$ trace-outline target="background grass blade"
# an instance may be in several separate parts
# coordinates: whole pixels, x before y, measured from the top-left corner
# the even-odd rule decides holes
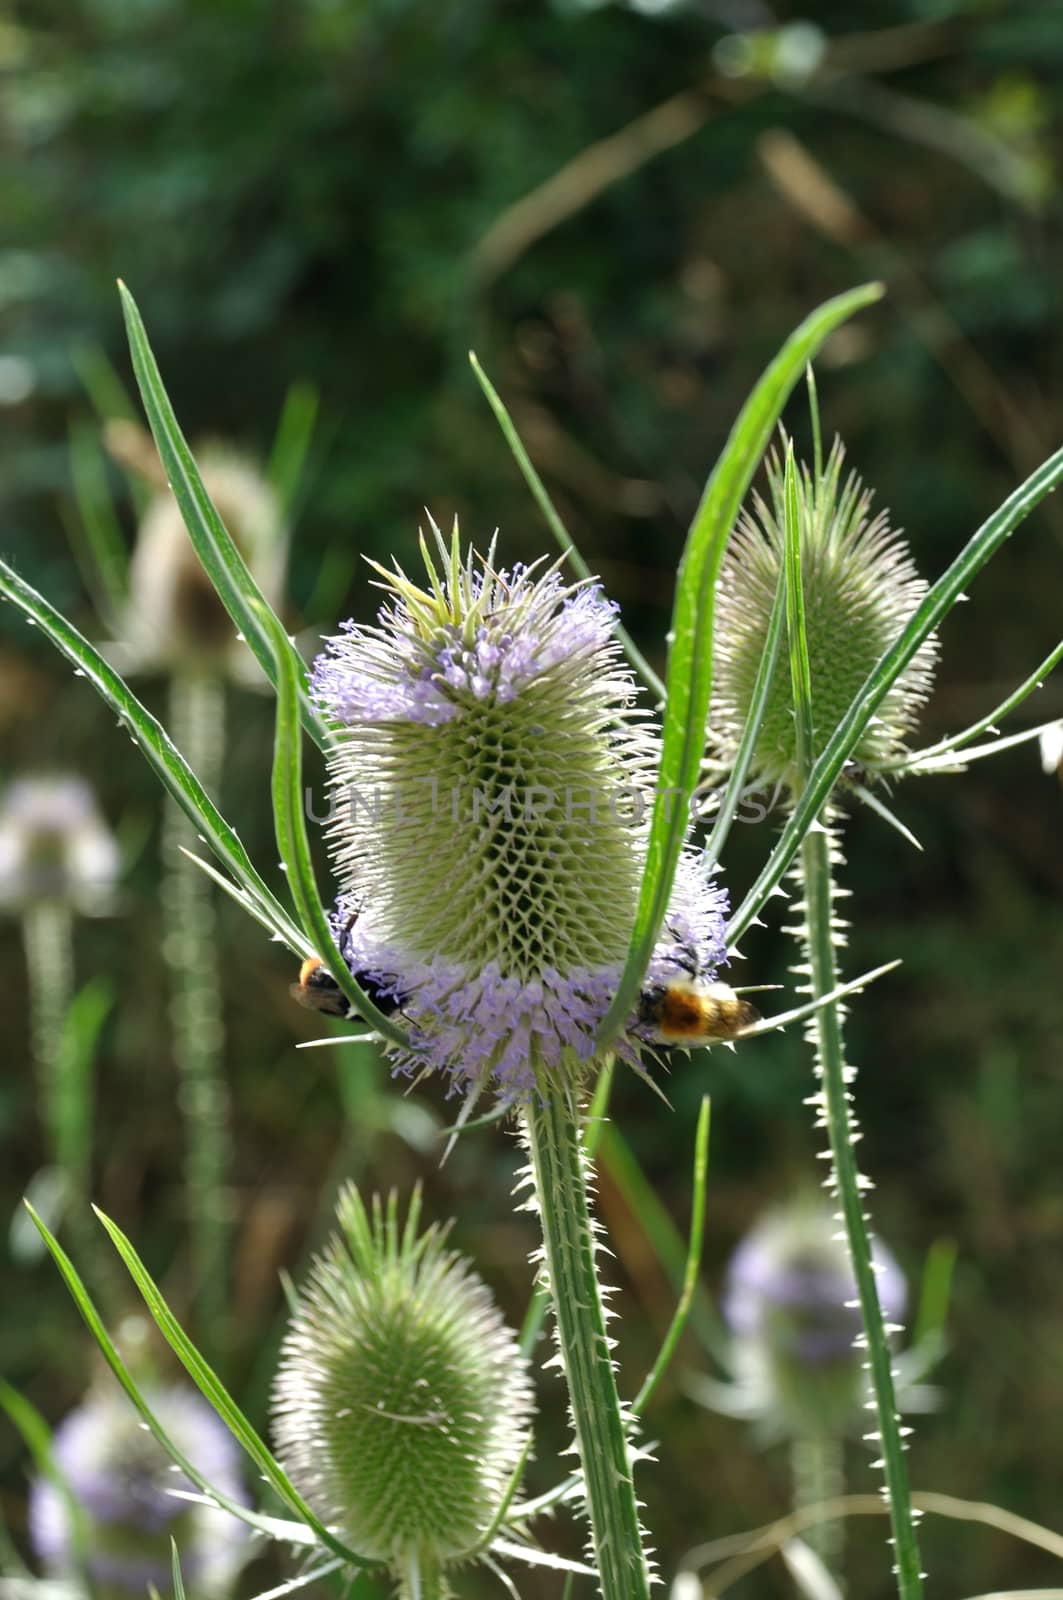
[[[304,470],[312,439],[319,406],[319,392],[316,385],[305,380],[295,380],[287,391],[266,470],[266,477],[277,495],[285,516],[290,518],[303,478]]]
[[[5,1412],[31,1454],[39,1476],[51,1483],[60,1497],[71,1534],[71,1543],[76,1573],[88,1600],[92,1600],[96,1593],[88,1566],[88,1532],[85,1513],[54,1457],[52,1434],[46,1420],[31,1401],[4,1380],[0,1378],[0,1408]]]
[[[122,617],[128,590],[129,555],[116,512],[107,473],[107,465],[96,428],[76,421],[70,427],[70,460],[71,476],[80,524],[79,535],[91,568],[94,591],[99,595],[101,612],[110,625]]]
[[[305,938],[258,874],[235,832],[217,810],[194,773],[158,721],[142,705],[123,680],[90,643],[36,591],[0,559],[0,595],[10,600],[44,633],[73,666],[77,674],[86,678],[124,725],[151,767],[215,854],[260,909],[262,918],[279,938],[298,954],[310,954]]]
[[[135,374],[154,439],[178,505],[198,557],[223,604],[272,684],[277,679],[274,657],[262,623],[253,603],[273,614],[210,498],[169,400],[138,309],[125,284],[118,283]],[[303,685],[306,669],[284,632],[285,646],[298,663],[300,716],[309,733],[323,750],[328,747],[330,736],[328,726],[307,697]]]
[[[272,788],[273,809],[277,842],[297,911],[309,938],[346,998],[356,1007],[360,1016],[381,1035],[408,1049],[408,1041],[402,1030],[376,1006],[354,979],[336,944],[318,892],[308,843],[303,803],[301,733],[298,712],[298,685],[292,652],[286,648],[287,638],[273,614],[263,612],[261,619],[273,651],[276,667],[277,709]]]
[[[595,576],[577,549],[552,501],[519,436],[506,407],[480,364],[475,352],[469,351],[470,364],[531,493],[560,549],[567,555],[570,565],[579,577],[585,579]],[[655,696],[663,702],[665,686],[627,631],[618,622],[616,633],[632,667]]]
[[[793,387],[829,333],[857,311],[881,297],[881,285],[869,284],[824,303],[796,329],[751,393],[708,480],[690,530],[679,571],[669,653],[662,757],[646,864],[630,947],[618,989],[598,1034],[605,1044],[632,1009],[664,917],[688,824],[688,803],[698,784],[705,745],[707,715],[711,691],[715,584],[724,551],[744,496]]]
[[[1058,450],[1035,470],[978,530],[936,583],[931,587],[904,630],[874,668],[814,764],[807,783],[760,874],[728,926],[728,943],[734,944],[755,919],[791,863],[807,831],[886,694],[919,649],[952,608],[970,582],[1016,528],[1063,479],[1063,449]]]
[[[306,1503],[212,1369],[187,1337],[129,1240],[111,1219],[94,1208],[134,1280],[155,1323],[200,1391],[289,1510],[314,1531],[321,1542],[353,1565],[367,1567],[374,1565],[350,1550],[325,1527]]]

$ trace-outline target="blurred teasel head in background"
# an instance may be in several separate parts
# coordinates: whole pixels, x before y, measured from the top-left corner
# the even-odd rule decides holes
[[[556,564],[495,570],[494,559],[460,551],[456,527],[450,547],[437,534],[435,555],[423,545],[428,585],[380,568],[386,599],[374,627],[348,623],[316,663],[311,690],[336,731],[329,766],[333,794],[332,851],[342,890],[335,923],[341,951],[354,972],[397,999],[412,1029],[410,1050],[398,1055],[397,1069],[415,1075],[437,1068],[474,1093],[490,1081],[510,1100],[556,1084],[579,1082],[595,1053],[595,1034],[616,988],[631,933],[645,858],[660,741],[615,641],[616,608],[595,582],[566,583]],[[650,967],[651,982],[695,972],[711,978],[726,955],[722,920],[727,902],[698,855],[683,854],[664,931]],[[612,1048],[638,1068],[640,1040],[634,1015]]]
[[[254,662],[236,637],[236,629],[197,556],[150,436],[136,424],[115,419],[106,426],[105,441],[110,454],[154,491],[140,518],[130,564],[127,607],[120,645],[120,665],[129,670],[199,673],[259,679]],[[276,609],[281,605],[287,557],[287,532],[280,501],[257,467],[227,445],[208,441],[197,452],[197,463],[207,492],[267,600]]]
[[[121,863],[118,843],[101,814],[90,785],[78,776],[58,774],[19,778],[10,783],[0,800],[0,908],[18,913],[39,902],[56,902],[83,915],[103,915],[110,911]]]
[[[867,1393],[866,1351],[858,1341],[862,1325],[855,1284],[842,1227],[828,1206],[808,1196],[769,1212],[740,1243],[728,1266],[722,1301],[723,1315],[732,1336],[729,1367],[746,1414],[756,1417],[769,1432],[792,1437],[841,1436],[860,1422]],[[871,1243],[880,1301],[887,1324],[899,1322],[907,1301],[906,1281],[891,1253],[876,1239]]]
[[[386,1566],[407,1587],[411,1565],[438,1578],[448,1565],[471,1559],[499,1510],[528,1441],[534,1403],[527,1362],[486,1287],[465,1259],[446,1247],[447,1227],[432,1226],[419,1233],[420,1195],[416,1193],[400,1226],[397,1197],[373,1198],[368,1212],[352,1185],[342,1194],[336,1211],[341,1232],[315,1262],[292,1316],[274,1385],[273,1420],[278,1456],[311,1508],[359,1554]]]
[[[872,513],[872,493],[853,472],[843,478],[844,447],[838,439],[819,471],[799,464],[796,476],[803,598],[812,695],[813,759],[820,754],[876,663],[904,628],[926,592],[901,533],[891,527],[887,510]],[[769,499],[754,494],[751,511],[743,512],[722,563],[717,590],[714,672],[708,751],[710,768],[726,772],[734,761],[751,706],[785,553],[785,437],[782,449],[768,460]],[[872,780],[878,770],[901,755],[931,689],[938,652],[933,636],[920,649],[889,691],[850,757]],[[794,792],[799,777],[790,671],[784,646],[779,653],[749,773],[752,786]]]
[[[213,1600],[226,1596],[249,1553],[247,1525],[225,1511],[180,1499],[173,1491],[194,1492],[194,1485],[174,1467],[168,1454],[146,1429],[132,1403],[119,1389],[101,1388],[91,1393],[58,1427],[53,1438],[54,1462],[83,1522],[83,1550],[80,1555],[68,1501],[56,1483],[42,1477],[32,1483],[27,1514],[32,1545],[50,1577],[76,1583],[82,1558],[97,1600],[125,1600],[155,1587],[163,1597],[172,1594],[171,1538],[178,1543],[183,1574],[191,1593]],[[238,1465],[238,1449],[227,1429],[199,1394],[187,1386],[145,1388],[143,1394],[171,1438],[192,1464],[234,1502],[249,1503]]]

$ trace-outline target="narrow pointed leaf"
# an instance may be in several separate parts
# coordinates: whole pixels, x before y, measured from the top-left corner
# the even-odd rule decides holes
[[[276,681],[274,658],[255,602],[272,616],[272,611],[211,500],[169,401],[139,311],[125,284],[118,283],[134,369],[147,417],[158,451],[196,553],[227,611],[271,683]],[[328,726],[309,700],[303,687],[305,668],[284,633],[286,646],[298,663],[300,716],[309,733],[323,750],[328,748],[330,737]]]
[[[706,845],[706,854],[711,862],[718,864],[743,796],[744,787],[763,721],[769,693],[777,664],[785,607],[785,571],[781,568],[765,640],[765,645],[752,692],[749,711],[714,823]]]
[[[94,1206],[95,1211],[123,1260],[157,1326],[200,1391],[286,1506],[315,1532],[320,1542],[352,1564],[367,1567],[374,1565],[350,1550],[329,1531],[306,1503],[212,1369],[186,1335],[129,1240],[111,1219]]]
[[[690,1231],[682,1288],[673,1318],[654,1364],[632,1404],[632,1413],[637,1417],[644,1411],[665,1373],[681,1337],[689,1316],[698,1282],[704,1234],[710,1116],[710,1100],[706,1095],[701,1102],[696,1132]]]
[[[80,1313],[110,1369],[157,1441],[189,1480],[197,1486],[210,1503],[220,1507],[256,1529],[268,1532],[269,1519],[260,1517],[213,1486],[171,1439],[145,1400],[107,1331],[98,1312],[72,1262],[46,1225],[28,1202],[23,1202],[61,1273]]]
[[[405,1033],[378,1008],[353,977],[338,948],[318,893],[308,842],[303,802],[301,731],[298,712],[298,682],[291,651],[286,648],[287,638],[279,622],[267,611],[259,613],[276,663],[277,710],[272,788],[273,809],[278,848],[287,871],[288,882],[303,928],[345,997],[356,1007],[360,1017],[380,1034],[400,1046],[409,1047]]]
[[[687,833],[689,801],[699,782],[712,680],[713,616],[717,575],[740,505],[790,392],[827,336],[853,313],[882,296],[881,286],[871,283],[825,303],[798,327],[762,376],[745,405],[707,483],[691,527],[679,572],[671,633],[662,757],[645,871],[630,948],[618,989],[598,1035],[605,1043],[629,1014],[637,995],[667,908],[679,857]]]
[[[590,568],[576,547],[532,462],[504,403],[483,369],[475,353],[470,350],[469,358],[473,371],[519,468],[559,548],[565,553],[572,568],[581,579],[594,577]],[[652,693],[660,700],[664,698],[665,686],[626,630],[617,623],[616,633],[632,667]]]

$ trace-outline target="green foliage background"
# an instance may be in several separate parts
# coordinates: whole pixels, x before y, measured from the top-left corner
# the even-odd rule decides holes
[[[498,383],[580,546],[659,665],[681,539],[703,479],[753,378],[802,314],[830,294],[880,274],[890,298],[835,339],[819,371],[823,412],[932,577],[1018,480],[1059,442],[1062,250],[1055,173],[1063,92],[1063,17],[1056,5],[986,0],[891,0],[770,10],[756,0],[584,5],[577,0],[37,0],[0,18],[3,226],[0,254],[0,432],[4,553],[92,636],[101,635],[63,527],[72,502],[66,429],[91,412],[74,370],[78,350],[99,345],[128,376],[114,277],[136,293],[175,406],[190,437],[223,436],[264,458],[288,383],[305,377],[321,387],[321,421],[292,549],[289,620],[314,635],[375,606],[360,555],[412,562],[423,505],[483,544],[497,525],[507,561],[541,553],[547,539],[466,364],[472,345]],[[926,848],[917,856],[873,817],[858,814],[848,833],[852,972],[901,955],[905,966],[855,1006],[850,1031],[877,1224],[914,1279],[933,1240],[954,1238],[960,1252],[939,1412],[920,1421],[911,1459],[914,1485],[986,1501],[1058,1526],[1063,1368],[1063,1194],[1062,795],[1029,746],[957,776],[909,785],[896,804]],[[227,1369],[244,1403],[261,1420],[284,1308],[276,1270],[295,1270],[322,1235],[339,1178],[405,1186],[420,1174],[516,1320],[529,1290],[531,1227],[509,1211],[515,1148],[498,1128],[470,1135],[444,1170],[394,1131],[396,1097],[365,1053],[294,1051],[317,1027],[289,1003],[290,962],[233,909],[219,909],[237,1164],[231,1194],[235,1251]],[[188,1289],[158,889],[158,795],[146,768],[96,700],[8,610],[0,616],[0,727],[4,776],[57,765],[90,775],[130,854],[121,914],[78,929],[79,981],[101,975],[117,996],[97,1057],[96,1193],[180,1301]],[[730,1248],[763,1207],[813,1171],[808,1054],[796,1034],[676,1066],[669,1111],[629,1077],[614,1109],[666,1205],[685,1227],[694,1113],[704,1090],[714,1097],[707,1282],[715,1288]],[[688,1341],[651,1422],[661,1461],[640,1478],[665,1574],[689,1545],[769,1519],[787,1509],[786,1459],[685,1398],[681,1375],[705,1359]],[[1059,637],[1063,512],[1052,502],[1009,545],[948,624],[928,737],[962,725],[1003,697]],[[0,1368],[57,1421],[82,1390],[93,1364],[74,1312],[51,1267],[5,1266]],[[40,1163],[18,927],[0,926],[4,1217]],[[606,1180],[600,1200],[618,1258],[620,1359],[630,1393],[651,1358],[673,1300],[638,1219]],[[1059,1563],[994,1531],[931,1519],[923,1536],[938,1595],[1059,1582]],[[260,863],[274,860],[268,805],[269,701],[233,689],[223,807]],[[729,76],[735,31],[805,21],[822,30],[823,58],[808,78],[772,77],[779,42],[752,41],[746,75]],[[782,982],[790,952],[775,925],[746,938],[743,980]],[[7,1426],[0,1435],[0,1508],[19,1535],[26,1460]],[[889,1592],[876,1529],[853,1529],[853,1594]],[[768,849],[770,823],[734,829],[727,871],[737,895]],[[549,1380],[535,1482],[546,1486],[563,1436],[557,1381]],[[748,1597],[788,1592],[781,1569],[765,1568],[734,1591]],[[1050,683],[1026,710],[1031,721],[1063,714],[1063,684]],[[875,1481],[854,1449],[854,1487]]]

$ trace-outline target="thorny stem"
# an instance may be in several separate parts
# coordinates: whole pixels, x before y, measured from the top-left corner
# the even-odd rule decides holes
[[[904,1446],[894,1388],[891,1352],[878,1295],[862,1192],[866,1184],[858,1169],[855,1151],[856,1130],[849,1086],[855,1073],[845,1064],[839,1005],[833,1003],[816,1012],[812,1026],[816,1046],[820,1092],[815,1101],[829,1136],[832,1172],[830,1189],[840,1203],[859,1299],[874,1400],[868,1404],[877,1414],[877,1431],[869,1436],[880,1444],[895,1557],[894,1569],[900,1600],[921,1600],[923,1577],[913,1515]],[[808,956],[811,991],[815,998],[829,993],[838,983],[834,941],[836,926],[834,921],[833,836],[825,827],[814,826],[801,846],[800,871],[803,882],[804,940]]]
[[[176,802],[166,797],[162,836],[163,877],[161,895],[166,929],[162,950],[170,974],[174,1053],[180,1082],[179,1098],[185,1126],[185,1182],[191,1238],[194,1287],[202,1337],[216,1343],[224,1321],[228,1246],[228,1216],[224,1189],[229,1161],[228,1094],[222,1072],[223,1024],[215,948],[215,913],[210,882],[181,851],[199,843]],[[174,738],[209,794],[216,797],[223,756],[225,725],[224,686],[213,676],[179,673],[171,681],[169,725]]]
[[[595,1260],[594,1228],[587,1205],[586,1162],[575,1095],[556,1089],[528,1105],[524,1118],[543,1236],[545,1265],[556,1322],[560,1357],[567,1381],[577,1446],[583,1470],[587,1505],[602,1596],[607,1600],[645,1600],[649,1591],[649,1571],[643,1549],[625,1418],[618,1395]]]

